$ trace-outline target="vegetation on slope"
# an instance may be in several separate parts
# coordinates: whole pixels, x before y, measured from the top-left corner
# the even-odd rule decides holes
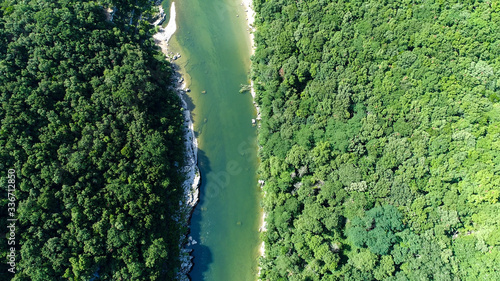
[[[147,14],[151,1],[113,1],[120,9],[113,23],[105,21],[102,3],[90,1],[62,0],[30,0],[16,1],[4,0],[0,6],[0,184],[7,188],[7,169],[15,169],[17,178],[16,248],[17,254],[15,280],[90,280],[95,277],[100,280],[173,280],[179,265],[179,239],[182,229],[175,217],[183,193],[181,189],[183,157],[182,109],[176,94],[168,90],[171,68],[154,46],[149,23],[137,20],[141,14]],[[11,247],[2,241],[2,281],[15,276],[8,272],[5,257]],[[2,212],[2,226],[6,226],[6,206]],[[132,26],[124,19],[134,14]],[[7,204],[7,194],[1,198],[3,207]]]
[[[254,0],[257,31],[255,35],[257,49],[253,59],[253,75],[263,119],[260,131],[261,157],[260,177],[265,181],[264,207],[267,214],[267,230],[263,235],[266,247],[265,258],[261,259],[261,280],[500,280],[500,103],[500,5],[495,1],[402,1]]]

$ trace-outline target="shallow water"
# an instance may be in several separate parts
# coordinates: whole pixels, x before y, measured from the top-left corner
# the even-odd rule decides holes
[[[191,236],[199,243],[193,246],[194,266],[190,276],[194,280],[235,281],[256,280],[260,241],[258,232],[261,212],[256,172],[258,164],[256,138],[256,128],[252,126],[251,120],[256,114],[250,93],[239,93],[242,84],[249,84],[248,77],[250,65],[250,43],[245,16],[245,9],[239,1],[223,0],[176,0],[177,24],[178,29],[170,41],[170,50],[181,53],[182,57],[177,61],[191,91],[189,98],[192,108],[195,130],[198,134],[199,152],[199,165],[202,176],[202,184],[200,192],[200,201],[194,212],[191,222]]]

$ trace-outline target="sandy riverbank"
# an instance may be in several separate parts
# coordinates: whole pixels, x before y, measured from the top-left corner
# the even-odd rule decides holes
[[[249,36],[251,45],[251,55],[255,54],[255,50],[254,33],[255,29],[253,25],[255,20],[255,13],[252,7],[252,0],[243,0],[242,4],[244,7],[246,13],[246,17],[248,25]],[[254,83],[252,79],[250,82],[250,91],[253,99],[253,103],[257,111],[257,120],[261,120],[260,109],[256,102],[255,103],[256,93],[254,87]]]
[[[255,29],[253,25],[255,20],[255,13],[252,6],[252,0],[243,0],[242,4],[244,5],[246,16],[248,22],[248,26],[249,34],[251,45],[251,56],[255,53],[256,48],[254,38],[254,34]],[[253,102],[257,112],[257,120],[261,120],[260,109],[256,102],[255,103],[256,93],[254,87],[254,83],[252,79],[250,82],[251,87],[250,91],[253,98]],[[267,231],[265,217],[266,219],[266,213],[262,212],[261,220],[260,225],[259,232]],[[260,248],[259,247],[260,256],[265,257],[265,244],[266,243],[262,242]],[[261,269],[259,265],[258,272],[258,276],[260,276]],[[259,181],[261,188],[263,187],[263,183]]]
[[[167,56],[168,52],[168,42],[177,29],[176,21],[176,17],[175,2],[172,2],[170,9],[170,18],[168,23],[166,27],[162,28],[159,24],[162,21],[158,21],[154,23],[154,25],[159,27],[159,29],[158,33],[154,34],[153,37],[162,50]],[[160,13],[163,13],[163,8],[159,5]]]
[[[242,3],[245,9],[248,26],[248,28],[250,32],[250,39],[252,46],[251,56],[253,54],[255,50],[254,41],[254,37],[253,33],[254,29],[253,25],[255,20],[255,13],[252,7],[252,0],[243,0],[243,2]]]
[[[252,7],[252,0],[243,0],[242,4],[243,4],[246,13],[246,17],[248,25],[249,36],[251,44],[251,55],[253,55],[255,51],[254,32],[254,26],[253,26],[255,19],[255,13]],[[253,81],[251,81],[252,85],[251,89],[252,97],[256,98],[255,97],[255,92],[253,88]]]

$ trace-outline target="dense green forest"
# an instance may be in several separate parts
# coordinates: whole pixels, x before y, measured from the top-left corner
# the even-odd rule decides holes
[[[500,280],[500,3],[496,1],[442,1],[376,0],[356,1],[303,0],[253,0],[257,14],[255,39],[257,48],[254,56],[252,73],[262,114],[260,134],[260,177],[265,181],[263,206],[267,214],[267,231],[262,234],[267,249],[261,263],[261,280]]]
[[[14,280],[173,280],[179,265],[179,237],[185,230],[175,219],[183,193],[181,187],[183,176],[179,169],[183,164],[183,117],[179,99],[170,87],[171,67],[157,49],[151,36],[153,27],[146,20],[151,13],[151,1],[112,1],[119,8],[113,22],[106,21],[104,9],[109,4],[93,1],[69,0],[2,0],[0,7],[0,185],[7,189],[7,170],[16,169],[16,272]],[[14,276],[8,269],[6,256],[10,249],[6,239],[2,239],[0,280],[8,280]],[[7,192],[2,192],[2,234],[7,230]]]

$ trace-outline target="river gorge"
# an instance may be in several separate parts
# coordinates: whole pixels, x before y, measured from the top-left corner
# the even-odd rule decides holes
[[[243,85],[249,85],[251,42],[246,12],[247,8],[243,3],[227,0],[184,0],[175,2],[177,30],[169,42],[169,51],[181,54],[180,58],[175,61],[190,91],[185,97],[192,115],[195,133],[199,145],[198,162],[202,179],[199,202],[191,216],[190,235],[195,242],[191,245],[194,265],[190,274],[191,280],[257,280],[260,239],[259,234],[260,220],[262,211],[259,205],[260,193],[257,182],[257,128],[251,122],[257,117],[250,92],[239,93]]]

